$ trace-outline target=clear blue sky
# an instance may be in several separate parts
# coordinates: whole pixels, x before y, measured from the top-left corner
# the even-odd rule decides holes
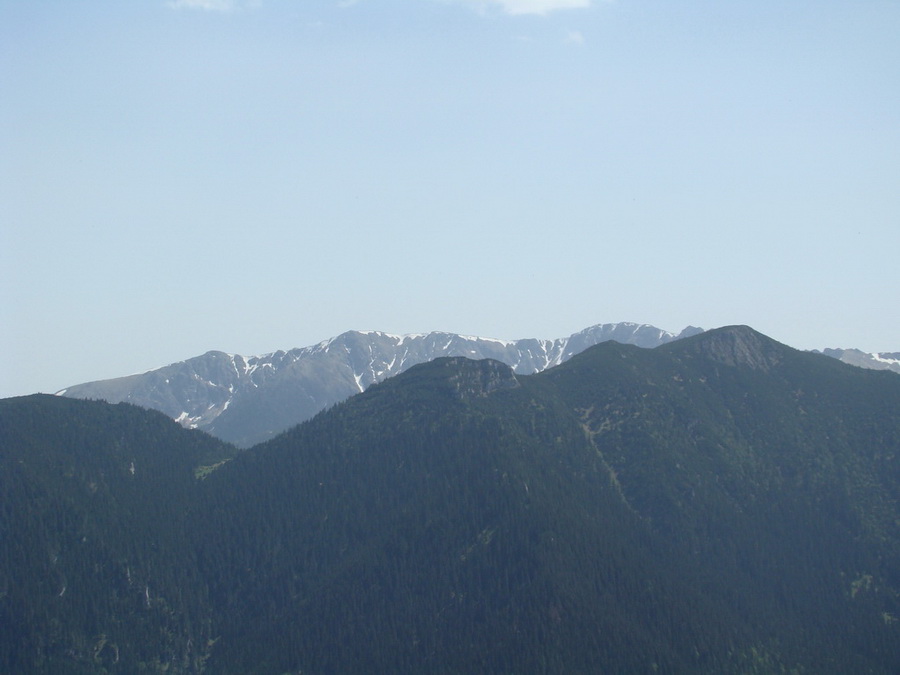
[[[900,350],[900,1],[448,0],[112,0],[0,1],[0,396],[56,390],[75,383],[139,372],[216,349],[250,355],[306,345],[354,328],[401,333],[440,330],[503,338],[560,337],[600,322],[637,321],[670,330],[744,323],[796,348],[856,347],[869,351]]]

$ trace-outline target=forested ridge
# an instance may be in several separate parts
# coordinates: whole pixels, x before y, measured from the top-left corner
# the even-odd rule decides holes
[[[137,672],[232,673],[443,672],[900,673],[900,381],[895,374],[856,369],[823,356],[798,352],[744,327],[729,327],[649,350],[605,342],[538,376],[517,376],[499,362],[439,359],[392,378],[264,444],[242,451],[133,406],[39,396],[0,400],[0,671],[8,672]]]

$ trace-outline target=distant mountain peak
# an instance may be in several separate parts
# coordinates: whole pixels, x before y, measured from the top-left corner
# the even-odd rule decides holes
[[[868,369],[885,370],[900,373],[900,352],[892,352],[866,353],[857,349],[843,349],[825,348],[821,353],[851,365]]]

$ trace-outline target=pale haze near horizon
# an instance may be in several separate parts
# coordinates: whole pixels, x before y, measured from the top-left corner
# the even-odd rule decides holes
[[[506,339],[563,337],[596,323],[632,321],[670,330],[744,323],[796,348],[853,347],[869,351],[900,351],[900,264],[900,2],[693,2],[566,0],[243,1],[231,0],[0,2],[0,350],[0,396],[56,391],[72,384],[136,373],[216,349],[248,355],[306,346],[354,328],[413,334],[439,330]]]

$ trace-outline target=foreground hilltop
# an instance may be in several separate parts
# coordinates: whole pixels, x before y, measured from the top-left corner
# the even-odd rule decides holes
[[[419,365],[208,471],[228,456],[228,446],[138,408],[46,397],[0,400],[0,488],[2,495],[0,554],[0,617],[16,630],[0,635],[0,667],[8,671],[136,672],[142,668],[194,673],[377,672],[896,673],[900,666],[900,378],[786,347],[746,327],[722,328],[648,350],[606,341],[536,375],[522,375],[498,361],[443,358]]]

